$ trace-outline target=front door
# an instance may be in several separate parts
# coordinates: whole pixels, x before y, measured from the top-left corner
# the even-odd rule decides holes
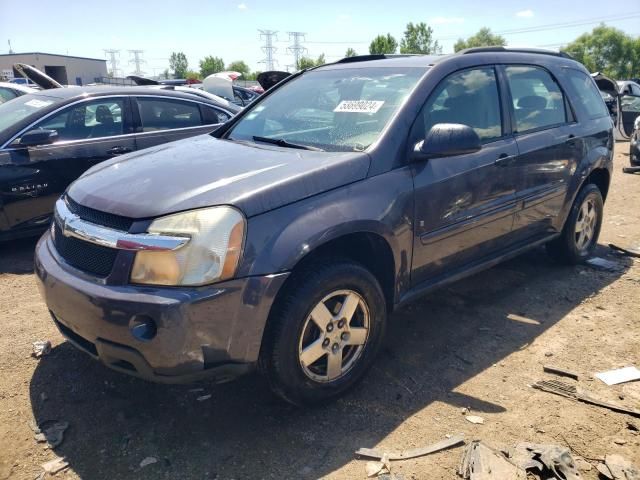
[[[5,150],[0,152],[0,193],[4,210],[4,229],[26,230],[47,224],[55,202],[68,186],[90,167],[115,156],[135,150],[135,137],[131,132],[128,108],[128,99],[124,97],[109,97],[85,101],[71,106],[40,121],[32,128],[56,130],[59,138],[53,144],[30,147],[21,147],[18,139]]]
[[[453,73],[439,84],[424,106],[411,135],[411,144],[425,138],[425,134],[433,125],[441,123],[457,123],[471,126],[479,136],[483,145],[481,150],[475,153],[435,159],[413,163],[415,201],[415,227],[412,284],[416,285],[454,274],[459,269],[487,258],[509,245],[515,207],[513,171],[503,167],[517,157],[518,152],[515,140],[507,133],[495,68],[484,66]]]

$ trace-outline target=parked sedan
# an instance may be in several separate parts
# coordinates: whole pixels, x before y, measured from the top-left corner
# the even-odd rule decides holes
[[[8,82],[0,82],[0,104],[4,103],[8,101],[23,95],[36,92],[38,91],[34,88],[14,83]]]
[[[71,182],[93,165],[118,155],[211,131],[232,117],[240,109],[226,102],[216,102],[208,98],[169,90],[140,87],[84,87],[80,88],[57,88],[25,95],[0,105],[0,240],[39,233],[47,227],[56,200]]]

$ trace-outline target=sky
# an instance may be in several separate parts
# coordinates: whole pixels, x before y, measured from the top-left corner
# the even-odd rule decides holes
[[[0,0],[0,53],[9,53],[8,40],[16,53],[33,51],[99,58],[106,58],[105,49],[118,49],[119,74],[129,74],[134,70],[129,50],[143,50],[143,71],[150,76],[159,74],[167,68],[170,52],[181,51],[187,54],[190,69],[199,70],[198,61],[208,55],[222,57],[226,64],[238,60],[245,60],[252,70],[264,71],[264,40],[260,38],[259,29],[279,32],[274,40],[276,68],[283,70],[293,62],[288,32],[303,32],[308,56],[315,58],[324,52],[328,61],[339,60],[350,46],[361,54],[368,53],[368,45],[376,35],[390,33],[399,41],[408,22],[425,22],[431,26],[445,53],[452,52],[456,39],[469,36],[485,26],[504,36],[510,46],[542,47],[556,49],[596,26],[601,21],[634,36],[640,36],[640,0],[610,3],[595,0],[563,1],[554,0],[498,1],[461,0],[434,2],[415,0],[397,0],[377,4],[369,0],[335,0],[287,2],[280,0],[152,0],[110,0],[106,2],[70,0],[30,0],[27,5],[13,0]],[[615,9],[602,6],[615,5]]]

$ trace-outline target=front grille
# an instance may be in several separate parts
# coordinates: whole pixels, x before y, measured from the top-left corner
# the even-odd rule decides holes
[[[82,219],[95,224],[118,230],[128,231],[133,223],[132,219],[126,217],[108,213],[93,209],[79,204],[66,194],[65,199],[68,207],[71,212],[77,215]]]
[[[54,242],[57,252],[64,258],[67,263],[76,268],[100,277],[107,277],[111,271],[117,255],[118,250],[105,247],[91,243],[72,237],[68,237],[64,236],[60,227],[56,221],[54,227]]]

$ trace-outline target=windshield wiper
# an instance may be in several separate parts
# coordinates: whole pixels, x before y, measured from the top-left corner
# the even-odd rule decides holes
[[[283,147],[290,148],[315,151],[325,151],[319,148],[290,142],[286,140],[277,138],[272,138],[260,136],[252,136],[253,140],[255,141],[273,144]]]

